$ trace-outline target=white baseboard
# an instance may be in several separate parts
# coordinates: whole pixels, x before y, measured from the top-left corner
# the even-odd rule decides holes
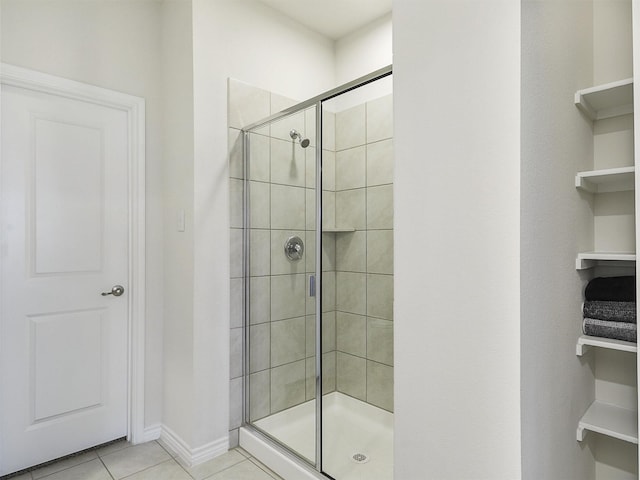
[[[143,443],[160,439],[162,428],[161,424],[157,424],[144,428],[142,443]]]
[[[161,424],[159,438],[170,448],[174,451],[187,466],[194,466],[212,459],[227,452],[229,448],[229,440],[228,436],[219,439],[208,443],[199,447],[192,448],[181,438],[167,426]]]

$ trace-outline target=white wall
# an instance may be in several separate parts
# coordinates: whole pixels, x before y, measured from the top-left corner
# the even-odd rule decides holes
[[[520,3],[509,0],[443,0],[426,2],[395,1],[393,7],[394,36],[395,204],[395,480],[424,478],[449,479],[520,479],[520,270],[519,266],[520,242]]]
[[[164,301],[163,400],[164,404],[162,425],[192,446],[195,420],[192,413],[195,394],[193,372],[193,270],[194,266],[193,245],[194,228],[193,221],[193,82],[192,19],[191,0],[165,0],[162,5],[162,41],[160,47],[162,52],[163,130],[164,180],[164,225],[163,238],[165,253],[164,291],[169,292]],[[178,231],[178,216],[180,211],[185,211],[185,228],[183,232]]]
[[[521,251],[522,447],[524,479],[591,479],[595,472],[590,449],[574,440],[578,420],[594,397],[593,374],[575,355],[575,345],[581,329],[581,300],[585,277],[572,269],[577,251],[593,249],[593,222],[590,201],[573,188],[572,178],[577,171],[591,169],[593,160],[593,136],[588,122],[584,120],[572,102],[575,91],[593,85],[593,6],[591,2],[554,2],[524,1],[522,5],[522,193],[521,214],[522,236]]]
[[[392,15],[389,13],[358,30],[341,38],[336,42],[335,49],[336,79],[336,85],[343,84],[381,68],[392,64]]]
[[[161,133],[160,62],[160,3],[148,1],[100,1],[86,2],[70,0],[2,0],[1,58],[4,62],[146,98],[146,163],[147,293],[147,308],[145,375],[145,426],[151,426],[160,422],[162,403],[161,370],[162,336],[163,285],[162,199],[163,195]]]
[[[333,44],[254,0],[193,0],[194,124],[195,128],[194,153],[194,306],[193,319],[194,349],[193,353],[195,385],[197,389],[195,412],[199,420],[194,437],[197,445],[227,436],[229,393],[229,200],[227,154],[227,78],[232,77],[262,88],[293,98],[305,99],[334,86]]]

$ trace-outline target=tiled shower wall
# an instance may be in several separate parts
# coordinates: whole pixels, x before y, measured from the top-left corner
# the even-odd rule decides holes
[[[337,227],[354,228],[354,232],[336,234],[336,364],[337,390],[386,410],[393,411],[393,153],[392,94],[336,113],[336,159],[335,163],[336,223]]]
[[[389,410],[393,410],[392,325],[392,184],[393,168],[392,149],[391,100],[391,95],[336,114],[324,111],[323,227],[346,226],[356,230],[349,233],[323,233],[323,394],[337,390]],[[250,281],[250,411],[252,422],[315,397],[315,299],[308,296],[309,278],[315,270],[315,111],[311,108],[251,133],[250,193],[251,240]],[[240,128],[284,109],[297,102],[234,80],[229,80],[229,145],[231,212],[231,333],[230,443],[237,446],[238,428],[242,421],[243,266],[242,261],[242,226],[243,170]],[[305,243],[305,255],[298,263],[287,260],[283,252],[284,241],[291,235],[298,235]],[[305,149],[290,139],[289,132],[293,127],[311,140],[311,146]]]
[[[309,296],[309,277],[315,269],[315,108],[291,116],[260,129],[250,135],[250,257],[250,361],[248,366],[250,383],[250,419],[254,421],[315,397],[315,299]],[[280,111],[297,102],[234,80],[229,80],[229,123],[231,219],[231,300],[232,306],[231,339],[230,437],[232,445],[237,444],[237,430],[242,421],[242,343],[244,332],[242,321],[243,292],[242,237],[243,177],[241,127]],[[325,295],[323,310],[323,374],[323,392],[335,391],[335,300],[332,295]],[[300,261],[290,262],[284,255],[284,242],[291,235],[299,236],[305,244],[305,253]],[[327,290],[335,292],[335,272],[330,271],[330,260],[335,244],[332,238],[324,239]],[[295,129],[311,139],[311,146],[304,149],[289,136],[290,129]],[[332,151],[325,151],[325,160],[328,166],[336,154]],[[332,114],[327,120],[333,132]],[[328,198],[336,195],[328,192]]]

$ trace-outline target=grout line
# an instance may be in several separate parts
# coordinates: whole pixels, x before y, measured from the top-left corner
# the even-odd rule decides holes
[[[124,477],[122,477],[117,480],[125,480],[141,473],[149,470],[158,466],[171,462],[175,463],[181,466],[182,467],[175,459],[171,458],[150,466],[144,468],[141,470],[132,473]],[[116,478],[112,476],[112,478],[114,478],[115,479]]]
[[[104,468],[107,472],[109,476],[110,476],[112,480],[116,480],[112,473],[110,471],[107,467],[103,460],[99,455],[98,457],[99,461],[100,461]]]
[[[263,471],[272,478],[276,480],[283,478],[279,476],[273,476],[277,474],[271,470],[265,465],[263,464],[253,457],[247,459],[251,462],[257,467]]]

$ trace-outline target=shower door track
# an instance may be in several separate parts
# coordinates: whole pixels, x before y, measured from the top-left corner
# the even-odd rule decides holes
[[[291,459],[302,463],[306,468],[310,468],[324,478],[334,479],[322,471],[322,307],[322,137],[322,106],[323,102],[386,77],[392,74],[392,64],[371,73],[323,93],[242,128],[244,176],[243,185],[243,267],[244,299],[243,320],[244,330],[243,375],[244,379],[243,390],[243,420],[242,427],[250,430],[264,441]],[[316,336],[315,341],[315,385],[316,389],[315,404],[316,415],[315,422],[315,463],[310,462],[286,445],[251,423],[249,416],[249,382],[250,308],[250,216],[249,169],[250,147],[249,134],[251,130],[267,125],[272,122],[313,106],[316,106],[316,197],[315,254],[316,258],[315,273],[315,299]]]

